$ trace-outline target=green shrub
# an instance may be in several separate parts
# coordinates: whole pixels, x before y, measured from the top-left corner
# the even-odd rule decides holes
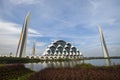
[[[73,67],[80,68],[91,68],[96,67],[91,64],[87,63],[81,63],[83,64],[78,64]]]

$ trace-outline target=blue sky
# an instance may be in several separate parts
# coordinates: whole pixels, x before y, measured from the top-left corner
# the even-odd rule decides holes
[[[97,25],[101,25],[104,35],[110,56],[120,56],[120,4],[120,0],[0,0],[0,54],[3,55],[9,54],[11,51],[14,55],[15,54],[17,47],[18,42],[21,29],[23,25],[24,19],[27,12],[30,12],[29,32],[28,36],[27,49],[27,55],[31,55],[31,49],[34,41],[36,40],[36,55],[41,55],[49,44],[52,41],[61,39],[71,43],[75,46],[81,51],[84,56],[103,56],[102,51],[99,34]]]

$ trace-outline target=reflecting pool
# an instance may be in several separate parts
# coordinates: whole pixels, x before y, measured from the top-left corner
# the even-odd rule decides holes
[[[51,67],[55,68],[60,67],[74,67],[76,64],[89,63],[96,66],[108,66],[116,64],[120,64],[120,59],[109,59],[111,60],[107,59],[94,59],[90,60],[86,60],[72,61],[67,61],[59,62],[55,61],[57,62],[51,62],[53,61],[46,62],[32,63],[26,63],[25,66],[26,68],[30,68],[31,70],[36,71],[36,72],[41,70],[45,68]]]

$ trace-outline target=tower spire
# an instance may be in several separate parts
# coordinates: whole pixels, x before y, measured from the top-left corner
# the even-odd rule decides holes
[[[105,58],[108,57],[109,57],[109,56],[106,44],[104,38],[103,33],[101,27],[102,26],[98,26],[98,31],[99,29],[101,43],[103,52]]]
[[[35,51],[36,43],[34,40],[32,51],[32,55],[35,55]]]
[[[28,12],[25,18],[25,19],[22,30],[20,36],[18,46],[16,53],[16,56],[19,57],[25,57],[26,51],[27,38],[28,32],[28,25],[30,13]]]

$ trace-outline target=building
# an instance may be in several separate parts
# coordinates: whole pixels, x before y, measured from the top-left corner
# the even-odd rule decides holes
[[[70,43],[66,42],[62,40],[56,40],[58,41],[51,42],[51,44],[47,46],[47,47],[45,51],[42,56],[49,58],[80,58],[82,54],[81,53],[79,50],[80,49],[78,49]]]

